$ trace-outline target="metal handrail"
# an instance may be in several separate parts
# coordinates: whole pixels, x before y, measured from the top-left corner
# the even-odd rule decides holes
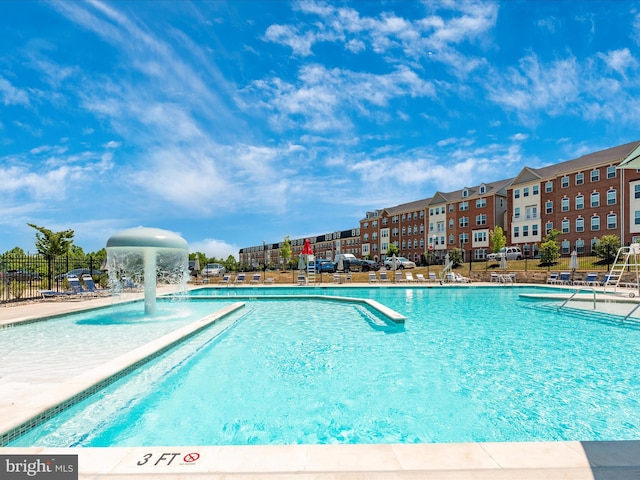
[[[640,303],[638,303],[624,318],[622,321],[624,322],[625,321],[639,308],[640,308]]]
[[[568,298],[558,307],[558,311],[562,308],[572,299],[579,293],[584,290],[591,290],[593,293],[593,309],[596,310],[596,305],[597,301],[596,296],[597,293],[595,287],[590,287],[592,288],[580,288],[578,289]]]

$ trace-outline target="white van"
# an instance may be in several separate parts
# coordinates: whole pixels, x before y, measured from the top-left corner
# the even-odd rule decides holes
[[[500,260],[504,255],[507,260],[519,260],[523,259],[522,254],[520,247],[516,246],[510,246],[508,247],[504,247],[500,249],[498,253],[491,253],[487,255],[487,260]]]

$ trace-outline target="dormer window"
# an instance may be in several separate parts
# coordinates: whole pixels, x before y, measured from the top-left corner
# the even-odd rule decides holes
[[[463,191],[463,196],[462,194],[463,198],[464,198],[468,197],[469,193],[470,192],[466,189],[464,190]]]
[[[482,185],[484,186],[480,186],[480,194],[482,194],[486,193],[486,186]]]

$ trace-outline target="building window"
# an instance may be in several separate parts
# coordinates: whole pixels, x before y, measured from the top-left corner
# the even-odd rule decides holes
[[[592,208],[599,207],[600,201],[600,194],[597,192],[593,192],[591,195],[591,206]]]
[[[451,245],[455,244],[455,239],[453,234],[450,234],[449,237],[449,244]]]
[[[466,200],[465,202],[461,202],[459,205],[459,211],[467,211],[469,207],[468,208],[468,203]]]
[[[514,210],[514,219],[519,219],[520,217],[520,207],[515,207]]]
[[[538,195],[539,193],[539,185],[535,185],[533,186],[532,187],[532,194],[534,195]]]
[[[463,198],[464,198],[468,197],[469,193],[469,192],[466,188],[463,192],[463,196],[462,194]]]
[[[591,182],[595,182],[599,181],[599,179],[600,171],[597,169],[595,169],[591,171]]]
[[[635,184],[634,187],[634,197],[635,199],[639,199],[640,197],[640,184]]]
[[[434,215],[434,210],[432,207],[429,211],[429,215],[432,216]]]
[[[579,238],[576,242],[575,246],[576,248],[576,252],[579,254],[584,254],[585,250],[585,245],[584,240],[580,239]]]
[[[640,212],[639,210],[635,210],[637,211],[634,211],[634,224],[636,225],[640,225]]]
[[[551,231],[553,228],[553,223],[551,222],[547,222],[545,225],[545,234],[548,235]]]
[[[610,166],[608,167],[607,168],[607,177],[608,179],[615,178],[617,174],[615,166]]]
[[[600,217],[596,215],[595,215],[591,217],[591,231],[599,231],[600,229]]]
[[[576,173],[575,181],[576,185],[582,185],[584,182],[584,174],[582,173],[578,173],[577,175]]]
[[[524,187],[523,190],[523,197],[528,197],[529,195],[529,187]]]
[[[565,240],[561,242],[561,250],[562,254],[566,254],[565,255],[570,253],[570,242],[567,240]]]
[[[486,191],[486,186],[482,185],[484,186],[481,186],[479,192],[480,194],[484,194]]]
[[[450,219],[449,222],[449,229],[453,229],[454,227],[454,219]]]
[[[517,226],[513,227],[513,236],[514,238],[518,238],[519,236],[519,228],[520,227]]]
[[[526,225],[524,225],[523,228],[523,237],[528,237],[529,233],[529,227]]]
[[[617,193],[615,189],[614,189],[607,191],[607,205],[615,205],[617,200]]]
[[[576,232],[583,232],[584,230],[584,220],[582,217],[578,217],[576,220],[575,229]]]
[[[569,199],[570,198],[566,197],[561,200],[561,211],[564,212],[569,211]]]
[[[538,234],[538,226],[537,224],[533,224],[532,227],[532,236],[537,236]]]
[[[459,225],[462,229],[462,227],[467,227],[469,224],[469,218],[467,217],[461,217],[459,220]]]
[[[580,209],[584,209],[584,196],[582,195],[577,195],[575,199],[575,207],[577,210]]]
[[[551,181],[547,181],[545,184],[545,191],[546,193],[550,193],[553,192],[553,182]]]
[[[366,233],[364,234],[364,238],[363,238],[365,242],[369,240],[369,235],[370,234]]]
[[[454,212],[454,204],[449,204],[449,210],[450,214],[452,212]]]
[[[485,231],[482,231],[478,232],[473,232],[474,238],[474,243],[486,242],[487,240],[487,232]]]
[[[607,216],[607,229],[613,229],[617,228],[617,215],[615,214],[610,214],[608,215]]]
[[[519,189],[515,189],[514,192],[514,198],[516,199],[520,198],[520,191]]]
[[[476,208],[481,208],[486,207],[486,200],[485,198],[481,198],[481,199],[476,200]]]
[[[547,214],[549,214],[553,213],[553,202],[549,200],[545,204],[545,210]]]
[[[485,225],[486,223],[487,218],[486,214],[476,215],[476,225]]]
[[[562,233],[570,233],[570,223],[568,219],[563,219],[562,222],[562,229]]]
[[[463,233],[459,235],[459,242],[462,244],[467,244],[468,242],[468,235],[467,233]]]
[[[536,219],[537,217],[537,207],[535,206],[529,206],[525,207],[525,218],[528,220]]]
[[[593,253],[595,249],[595,247],[599,240],[596,238],[592,238],[590,242],[590,247],[591,253]]]
[[[562,188],[568,188],[569,186],[569,177],[567,176],[563,177],[562,176],[561,183]]]

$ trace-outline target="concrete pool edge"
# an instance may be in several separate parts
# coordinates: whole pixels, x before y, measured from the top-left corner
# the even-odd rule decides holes
[[[64,382],[47,392],[46,398],[39,397],[32,399],[24,405],[13,405],[11,411],[4,409],[0,421],[0,447],[4,446],[36,426],[56,415],[70,406],[90,396],[126,375],[145,363],[160,355],[194,335],[244,307],[244,302],[236,302],[195,321],[99,366]]]
[[[569,441],[559,442],[424,444],[378,444],[356,445],[347,444],[315,445],[140,447],[68,448],[5,448],[0,450],[2,454],[79,455],[79,479],[90,479],[195,478],[219,479],[236,478],[289,478],[294,477],[315,478],[444,478],[545,478],[550,479],[637,478],[640,471],[640,441],[588,442]]]
[[[235,295],[232,297],[220,297],[201,295],[192,295],[189,300],[216,301],[227,300],[231,298],[239,300],[262,300],[266,301],[277,300],[301,300],[299,299],[326,301],[332,301],[346,303],[354,303],[365,304],[389,320],[396,324],[404,324],[406,320],[405,316],[382,304],[375,300],[355,297],[346,297],[331,295],[264,295],[253,294],[249,295]]]

